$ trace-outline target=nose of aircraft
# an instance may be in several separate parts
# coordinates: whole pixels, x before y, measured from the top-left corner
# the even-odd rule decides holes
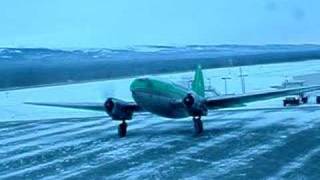
[[[139,89],[143,89],[146,88],[149,81],[149,79],[147,78],[140,78],[136,79],[131,83],[130,88],[131,92],[134,92]]]

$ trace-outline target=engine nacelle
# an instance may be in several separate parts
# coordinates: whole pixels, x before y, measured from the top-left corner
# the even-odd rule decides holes
[[[205,104],[205,102],[203,98],[201,98],[198,96],[191,93],[189,93],[183,100],[183,102],[188,111],[191,116],[206,116],[208,112],[208,110]]]
[[[113,98],[109,98],[105,101],[104,105],[106,113],[114,120],[128,120],[132,119],[132,117],[134,110],[130,104],[124,101],[117,99]]]

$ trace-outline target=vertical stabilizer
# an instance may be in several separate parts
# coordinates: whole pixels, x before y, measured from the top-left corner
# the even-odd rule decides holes
[[[204,97],[205,96],[205,92],[204,81],[202,70],[200,65],[198,65],[197,70],[196,68],[194,79],[192,83],[192,90],[200,96]]]

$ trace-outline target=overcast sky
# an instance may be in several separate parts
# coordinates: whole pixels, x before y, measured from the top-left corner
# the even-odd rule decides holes
[[[176,45],[199,44],[275,44],[284,43],[288,44],[313,43],[320,43],[320,0],[314,0],[195,0],[0,0],[0,47],[39,47],[62,48],[88,48],[111,47],[126,47],[136,45]]]

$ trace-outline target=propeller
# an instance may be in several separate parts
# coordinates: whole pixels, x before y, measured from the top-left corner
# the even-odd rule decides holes
[[[115,105],[113,101],[112,102],[112,98],[109,98],[105,101],[104,106],[107,112],[111,112],[113,109]]]
[[[192,105],[195,103],[195,99],[192,94],[188,93],[190,94],[186,94],[188,95],[183,99],[183,103],[189,108],[193,106]]]

